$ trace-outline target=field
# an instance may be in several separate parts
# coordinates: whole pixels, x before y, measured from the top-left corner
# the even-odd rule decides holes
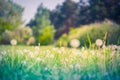
[[[47,46],[9,46],[1,45],[0,48],[0,80],[120,80],[120,56],[119,51],[113,50],[109,47],[108,47],[104,49],[96,49],[80,48],[76,49],[72,48],[59,47]]]

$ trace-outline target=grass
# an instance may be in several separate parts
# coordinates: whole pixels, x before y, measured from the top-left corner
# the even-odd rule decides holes
[[[82,48],[78,49],[71,49],[63,47],[59,48],[51,46],[44,46],[40,47],[36,46],[6,46],[2,45],[4,46],[0,46],[0,80],[120,80],[120,56],[119,51],[113,51],[109,48],[97,50],[98,49],[86,49]]]

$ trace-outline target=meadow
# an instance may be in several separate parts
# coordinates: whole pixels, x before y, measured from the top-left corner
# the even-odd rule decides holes
[[[84,47],[75,49],[75,48],[60,47],[48,46],[17,46],[19,45],[13,46],[8,45],[10,46],[1,45],[0,48],[0,80],[120,80],[120,51],[112,49],[112,47],[108,47],[101,49],[96,49],[98,48],[92,49],[86,48]]]

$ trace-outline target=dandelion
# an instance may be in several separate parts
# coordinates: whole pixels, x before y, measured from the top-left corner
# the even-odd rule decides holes
[[[101,39],[97,39],[95,43],[98,47],[102,46],[103,42]]]
[[[72,39],[70,42],[71,47],[76,48],[80,46],[80,41],[77,39]]]
[[[39,47],[37,45],[35,48],[35,51],[39,51]]]
[[[77,51],[76,49],[75,54],[81,54],[81,53],[78,49]]]
[[[69,61],[66,57],[65,60],[65,62],[68,62]]]
[[[63,47],[60,48],[60,49],[63,54],[65,52],[65,48]]]
[[[2,53],[2,55],[6,55],[6,53],[8,52],[4,51],[0,53]]]
[[[56,48],[52,48],[53,51],[57,51],[59,49]]]
[[[46,50],[46,53],[49,54],[50,54],[50,50]]]
[[[75,67],[77,69],[81,68],[80,67],[80,64],[76,64]]]
[[[112,51],[117,50],[117,46],[115,45],[110,45],[110,48]]]
[[[69,66],[72,70],[73,66],[73,65],[69,65]]]
[[[12,39],[10,42],[12,46],[13,44],[13,46],[17,44],[17,40],[16,39]]]
[[[53,60],[54,57],[53,53],[52,55],[51,53],[50,58],[52,58]]]
[[[33,58],[34,56],[32,52],[29,52],[28,56]]]
[[[44,70],[48,70],[47,66],[46,68],[45,66]]]
[[[89,52],[93,55],[96,53],[94,52],[96,51],[92,50]]]
[[[40,58],[35,59],[38,61],[42,61],[42,59]]]
[[[82,47],[82,51],[86,50],[84,49],[86,48]]]

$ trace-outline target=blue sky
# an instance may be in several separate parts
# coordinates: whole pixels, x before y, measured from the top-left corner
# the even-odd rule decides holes
[[[12,0],[15,2],[25,8],[24,9],[24,10],[22,18],[25,22],[25,23],[29,22],[30,19],[34,18],[34,14],[36,13],[37,7],[41,4],[39,3],[43,3],[44,6],[51,10],[52,10],[59,4],[61,4],[65,1],[63,0]],[[80,1],[78,0],[73,0],[76,1]]]

